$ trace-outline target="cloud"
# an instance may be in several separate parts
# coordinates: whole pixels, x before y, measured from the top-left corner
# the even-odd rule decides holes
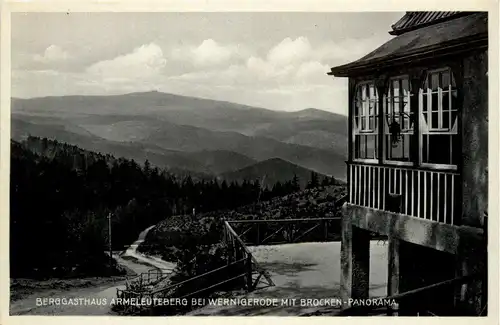
[[[60,47],[56,45],[50,45],[50,46],[46,48],[43,54],[36,54],[33,56],[33,60],[37,62],[45,63],[49,63],[69,60],[70,56],[67,51],[64,50]]]
[[[245,57],[247,51],[240,46],[231,44],[227,45],[222,45],[211,39],[207,39],[196,46],[189,46],[173,49],[171,52],[171,59],[178,61],[183,61],[191,64],[196,67],[208,67],[222,65],[228,65],[238,59]]]
[[[146,79],[159,75],[167,63],[162,50],[156,43],[150,43],[136,48],[130,53],[113,58],[115,59],[101,61],[91,65],[85,70],[90,77],[97,78],[110,82],[122,82],[130,80]]]
[[[24,81],[30,78],[38,82],[43,79],[42,75],[51,75],[46,80],[52,80],[59,85],[55,80],[65,80],[76,93],[121,93],[156,89],[191,96],[233,101],[245,104],[281,110],[300,109],[306,107],[315,107],[331,110],[344,115],[347,111],[347,80],[326,76],[331,66],[348,62],[367,53],[381,43],[380,37],[366,40],[351,40],[313,44],[308,38],[300,36],[295,38],[287,37],[264,49],[260,48],[260,52],[251,49],[252,43],[245,46],[219,43],[212,39],[206,39],[197,44],[173,48],[165,51],[156,43],[145,44],[135,48],[128,53],[92,64],[82,72],[69,76],[65,72],[54,67],[63,67],[62,63],[46,65],[35,74],[23,76]],[[45,60],[66,58],[64,64],[69,64],[68,53],[57,47],[49,47],[44,54]]]
[[[298,61],[302,61],[308,59],[312,56],[313,50],[310,43],[308,39],[304,37],[299,37],[294,40],[288,37],[272,48],[269,52],[267,56],[267,60],[274,65],[288,65]]]

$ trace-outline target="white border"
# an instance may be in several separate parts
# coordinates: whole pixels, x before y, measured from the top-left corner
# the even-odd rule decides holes
[[[108,0],[78,1],[21,0],[17,1],[4,1],[1,5],[1,49],[0,128],[1,132],[0,141],[0,186],[1,190],[0,213],[1,218],[0,233],[0,324],[67,324],[71,322],[74,325],[91,323],[110,324],[123,324],[134,322],[161,324],[195,324],[202,323],[215,324],[226,323],[257,324],[262,322],[278,324],[301,324],[305,323],[330,324],[338,322],[368,324],[385,324],[391,322],[407,324],[421,322],[428,324],[438,323],[465,324],[485,323],[498,324],[498,201],[497,196],[499,192],[498,154],[499,150],[498,113],[499,109],[498,72],[498,2],[493,0],[442,0],[438,1],[426,0],[413,1],[409,0],[339,0],[335,1],[331,0],[200,0],[130,1]],[[292,11],[324,12],[333,11],[353,12],[360,11],[409,11],[440,10],[489,11],[489,94],[490,98],[489,107],[489,198],[490,233],[489,238],[489,316],[485,318],[461,318],[455,317],[443,319],[435,317],[427,318],[396,318],[350,317],[346,318],[324,317],[299,318],[295,317],[213,317],[206,318],[186,317],[120,317],[88,316],[84,317],[48,316],[8,316],[9,292],[9,265],[8,260],[9,216],[8,210],[9,196],[10,140],[10,12],[96,12],[100,11],[127,12],[177,11],[192,12],[224,11],[255,12],[271,11],[275,12]],[[331,279],[337,283],[340,279]]]

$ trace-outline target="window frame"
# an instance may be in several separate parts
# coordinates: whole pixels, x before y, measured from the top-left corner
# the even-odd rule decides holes
[[[438,170],[450,170],[454,171],[458,170],[458,163],[452,164],[435,163],[423,162],[424,155],[423,152],[424,148],[423,143],[424,139],[424,135],[447,135],[451,136],[455,135],[459,138],[461,135],[460,130],[457,129],[456,133],[450,132],[453,128],[451,117],[451,112],[456,110],[457,125],[460,125],[461,113],[460,105],[453,110],[451,98],[454,90],[457,94],[457,99],[459,95],[459,91],[453,69],[449,66],[448,66],[425,70],[425,76],[420,85],[418,92],[418,117],[420,120],[424,119],[423,106],[425,97],[427,102],[428,114],[430,114],[427,125],[430,125],[428,133],[424,133],[422,123],[419,123],[418,138],[419,136],[418,161],[418,166],[430,168]],[[442,100],[442,96],[443,90],[439,86],[437,92],[438,96],[438,106],[437,111],[434,111],[432,105],[432,95],[433,93],[431,84],[424,90],[426,83],[428,84],[432,74],[441,73],[444,72],[449,72],[449,90],[446,91],[450,97],[449,106],[450,104],[450,109],[446,111],[449,115],[449,128],[442,128],[443,113]],[[438,128],[432,128],[432,114],[436,112],[438,113]],[[450,160],[453,160],[453,144],[450,147]],[[455,89],[453,90],[453,79],[455,82]]]
[[[352,129],[352,138],[351,142],[352,146],[351,152],[352,154],[352,161],[356,162],[371,163],[378,163],[380,158],[379,138],[379,117],[381,109],[379,103],[380,99],[376,83],[376,79],[367,79],[356,83],[352,100],[352,117],[351,121]],[[375,137],[376,140],[374,144],[374,158],[362,158],[356,157],[356,136],[366,136],[371,135]],[[361,111],[355,114],[358,97],[357,96],[359,87],[368,85],[367,89],[368,95],[368,107],[362,107]],[[370,85],[373,85],[374,93],[374,100],[370,99]],[[371,100],[374,104],[373,115],[370,115],[370,104]],[[356,130],[355,126],[357,116],[359,119],[360,127]],[[370,118],[373,118],[373,128],[369,129]],[[368,129],[363,128],[363,120]],[[363,97],[361,97],[362,101]]]
[[[409,161],[404,161],[394,160],[387,158],[388,149],[386,139],[387,133],[385,132],[386,128],[385,125],[389,107],[388,102],[388,98],[394,98],[394,96],[389,96],[389,93],[392,89],[391,85],[393,81],[406,79],[408,83],[408,102],[410,113],[415,113],[411,111],[413,108],[411,105],[411,97],[416,95],[412,89],[411,80],[409,74],[400,74],[396,75],[388,76],[386,86],[384,90],[383,107],[383,121],[384,123],[382,133],[383,140],[382,151],[382,163],[387,165],[404,166],[414,166],[414,159],[412,159],[411,146],[410,149],[410,154]],[[412,143],[411,139],[416,135],[417,131],[414,125],[412,133],[404,133],[410,135],[409,145]],[[405,97],[400,95],[399,98]]]

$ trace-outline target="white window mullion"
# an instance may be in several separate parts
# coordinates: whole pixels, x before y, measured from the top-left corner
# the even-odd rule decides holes
[[[440,86],[438,89],[437,95],[438,97],[438,128],[441,129],[443,128],[443,116],[442,97],[442,90]]]
[[[431,129],[432,127],[432,91],[428,86],[427,91],[427,109],[426,113],[428,118],[427,119],[428,128]]]

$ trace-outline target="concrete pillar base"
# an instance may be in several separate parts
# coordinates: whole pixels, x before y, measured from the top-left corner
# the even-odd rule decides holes
[[[342,220],[341,264],[342,271],[341,274],[341,299],[348,302],[348,299],[363,299],[369,297],[369,280],[370,232],[353,226],[348,217],[346,215]],[[349,306],[342,305],[344,309]]]

